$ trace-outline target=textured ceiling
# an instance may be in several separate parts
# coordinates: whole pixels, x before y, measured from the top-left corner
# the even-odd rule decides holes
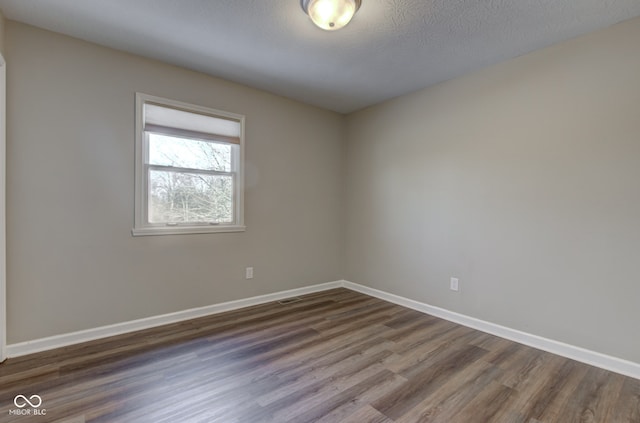
[[[640,15],[640,0],[364,0],[360,10],[349,25],[340,31],[326,32],[315,27],[302,11],[297,0],[0,0],[0,8],[8,18],[104,45],[182,66],[343,113],[350,112],[582,34],[596,30]]]

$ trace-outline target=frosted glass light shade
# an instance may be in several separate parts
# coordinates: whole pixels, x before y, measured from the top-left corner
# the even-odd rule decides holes
[[[349,23],[357,10],[360,8],[361,0],[301,0],[302,7],[316,25],[322,29],[330,31],[340,29]]]

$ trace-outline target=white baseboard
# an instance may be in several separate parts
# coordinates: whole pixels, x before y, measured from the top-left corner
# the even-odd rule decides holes
[[[292,297],[342,287],[393,303],[475,329],[577,361],[638,379],[640,379],[640,364],[589,350],[478,319],[359,284],[341,280],[233,301],[126,322],[9,345],[6,346],[6,356],[15,357],[117,335],[224,312]]]
[[[496,324],[471,317],[417,301],[351,282],[343,281],[343,287],[412,309],[437,317],[510,340],[577,361],[617,373],[640,380],[640,364],[571,345],[558,341],[531,334]]]
[[[15,357],[57,348],[126,333],[211,315],[297,296],[342,287],[344,281],[335,281],[253,297],[222,303],[151,317],[85,330],[64,334],[13,344],[6,346],[6,357]]]

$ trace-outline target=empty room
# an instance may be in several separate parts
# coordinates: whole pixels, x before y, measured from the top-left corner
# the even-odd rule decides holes
[[[636,0],[448,0],[0,0],[0,423],[206,423],[418,423],[640,423],[640,2]]]

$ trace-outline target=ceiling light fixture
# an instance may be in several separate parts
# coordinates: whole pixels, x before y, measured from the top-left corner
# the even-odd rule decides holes
[[[301,0],[302,9],[307,13],[315,25],[325,30],[331,31],[339,29],[348,24],[361,5],[361,0]]]

